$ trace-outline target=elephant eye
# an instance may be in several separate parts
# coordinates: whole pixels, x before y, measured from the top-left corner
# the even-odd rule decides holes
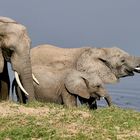
[[[95,86],[98,88],[100,88],[100,85]]]
[[[125,59],[122,59],[121,62],[124,63],[125,61]]]

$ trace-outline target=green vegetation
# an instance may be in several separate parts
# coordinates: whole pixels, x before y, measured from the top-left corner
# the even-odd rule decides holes
[[[140,113],[132,110],[125,109],[121,109],[116,107],[107,108],[100,108],[93,111],[89,110],[85,106],[76,108],[67,108],[60,105],[52,104],[47,104],[36,102],[30,104],[24,105],[17,105],[17,104],[6,102],[0,104],[0,140],[38,140],[36,139],[43,140],[100,140],[140,140]]]

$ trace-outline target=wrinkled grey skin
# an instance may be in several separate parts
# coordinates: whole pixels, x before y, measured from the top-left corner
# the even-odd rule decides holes
[[[59,104],[63,104],[70,107],[71,106],[77,106],[76,97],[75,95],[69,94],[69,93],[66,89],[64,83],[64,79],[67,73],[67,71],[63,70],[58,73],[59,72],[54,70],[51,68],[46,67],[48,66],[43,66],[37,65],[39,66],[33,66],[34,71],[33,71],[37,78],[39,82],[39,84],[38,86],[35,82],[34,85],[34,86],[36,98],[38,101],[49,102],[51,102]],[[16,83],[15,83],[12,85],[17,87],[15,88],[18,98],[19,102],[24,103],[26,103],[26,98],[19,88]],[[45,76],[44,74],[45,71]]]
[[[39,101],[52,102],[60,104],[64,104],[65,106],[70,107],[77,106],[77,96],[87,100],[90,99],[89,106],[96,102],[97,99],[98,101],[101,97],[105,97],[109,106],[111,105],[111,98],[109,98],[109,96],[107,92],[103,86],[103,84],[99,77],[95,75],[92,80],[87,76],[81,72],[74,70],[70,69],[64,70],[59,71],[59,75],[58,72],[51,68],[46,66],[41,66],[37,65],[39,66],[33,66],[34,71],[33,71],[37,78],[39,82],[39,86],[35,83],[34,82],[35,92],[36,97]],[[21,97],[23,96],[21,92],[19,95],[18,93],[18,98],[20,102],[24,102],[24,101]],[[16,87],[17,92],[19,91],[18,87]],[[44,78],[44,74],[45,72],[45,76]],[[92,98],[92,103],[91,101]],[[96,80],[97,78],[97,82]]]
[[[42,45],[31,49],[31,60],[33,73],[34,73],[40,84],[39,85],[35,84],[34,85],[35,89],[35,93],[38,100],[42,100],[47,101],[52,99],[52,102],[56,102],[58,98],[59,92],[58,92],[63,86],[61,87],[61,82],[64,83],[65,78],[66,79],[70,79],[65,76],[69,74],[69,69],[73,69],[81,73],[85,76],[85,81],[89,81],[90,84],[95,82],[95,78],[98,82],[99,78],[103,83],[114,83],[118,81],[121,77],[131,76],[134,75],[135,68],[140,66],[140,58],[132,56],[120,49],[115,47],[111,48],[69,48],[71,49],[63,48],[59,48],[54,46],[48,45]],[[75,94],[70,90],[74,90],[70,86],[69,91],[69,92],[74,94],[72,95],[81,94],[77,92]],[[86,99],[95,98],[91,96],[86,96],[84,98]],[[66,88],[68,91],[68,84],[62,84],[63,85],[67,85]],[[59,84],[56,84],[57,79],[59,79]],[[62,97],[59,98],[60,102],[62,102]],[[82,89],[81,93],[82,95],[83,94],[83,90]],[[52,95],[57,95],[53,98]],[[90,77],[90,81],[88,78],[86,77]],[[57,94],[52,94],[52,93],[56,93]],[[67,81],[65,81],[65,83],[67,83]],[[58,78],[55,77],[60,77]],[[67,99],[66,97],[65,100]]]
[[[80,72],[76,70],[71,70],[67,75],[64,81],[66,89],[71,93],[78,95],[79,99],[82,104],[85,103],[87,103],[88,104],[90,109],[97,109],[97,105],[96,100],[100,100],[101,97],[104,97],[109,107],[110,105],[111,107],[112,102],[111,98],[104,86],[104,84],[100,78],[96,73],[94,74],[87,74],[83,72]]]
[[[9,95],[10,82],[8,72],[7,66],[7,62],[10,62],[12,67],[12,70],[17,72],[20,76],[21,81],[26,91],[30,94],[29,96],[29,100],[33,100],[34,98],[34,92],[32,76],[31,64],[30,57],[30,39],[28,36],[26,28],[22,25],[11,19],[6,17],[0,17],[0,100],[4,100],[8,99]]]
[[[117,47],[107,48],[86,48],[88,47],[82,48],[61,48],[50,45],[41,45],[31,49],[31,58],[32,66],[36,65],[40,65],[44,66],[45,65],[54,69],[59,70],[70,68],[74,68],[79,71],[87,73],[91,73],[91,74],[95,72],[100,76],[104,83],[113,83],[117,82],[120,78],[128,76],[132,76],[134,75],[133,71],[140,72],[135,70],[136,67],[140,67],[140,57],[131,56],[126,52]]]

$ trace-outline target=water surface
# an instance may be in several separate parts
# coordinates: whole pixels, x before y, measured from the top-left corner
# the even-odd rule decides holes
[[[108,85],[107,87],[108,91],[112,98],[113,104],[120,107],[125,108],[133,109],[139,111],[140,111],[140,86],[138,81],[140,80],[140,74],[136,74],[136,75],[132,77],[128,77],[121,79],[119,83],[112,85]],[[102,101],[98,101],[98,104],[102,106],[104,106],[106,104],[105,101],[101,100]]]

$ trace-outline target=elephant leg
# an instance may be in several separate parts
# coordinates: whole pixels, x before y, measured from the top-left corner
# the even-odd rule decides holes
[[[8,100],[9,96],[10,88],[10,81],[8,73],[7,63],[4,63],[4,68],[2,73],[0,73],[0,100]]]
[[[74,107],[75,106],[76,108],[77,104],[77,97],[76,96],[71,94],[65,89],[64,89],[62,93],[62,99],[65,106],[70,107]]]
[[[89,99],[81,98],[83,97],[78,97],[81,104],[85,104],[91,109],[97,109],[97,103],[96,98],[90,97]]]
[[[0,100],[8,100],[9,94],[9,90],[10,88],[8,83],[7,82],[9,81],[5,81],[1,80],[1,82],[0,89],[1,87],[0,91],[1,89],[0,94]]]
[[[90,100],[89,98],[88,105],[89,103],[89,108],[94,110],[97,109],[97,103],[96,99],[92,100],[93,99]]]
[[[20,103],[26,103],[27,102],[27,98],[23,92],[22,92],[20,88],[17,84],[15,78],[13,82],[14,82],[16,97],[17,95],[17,101]]]
[[[86,99],[82,97],[78,96],[78,98],[81,104],[86,104],[87,106],[88,102],[88,99]]]

